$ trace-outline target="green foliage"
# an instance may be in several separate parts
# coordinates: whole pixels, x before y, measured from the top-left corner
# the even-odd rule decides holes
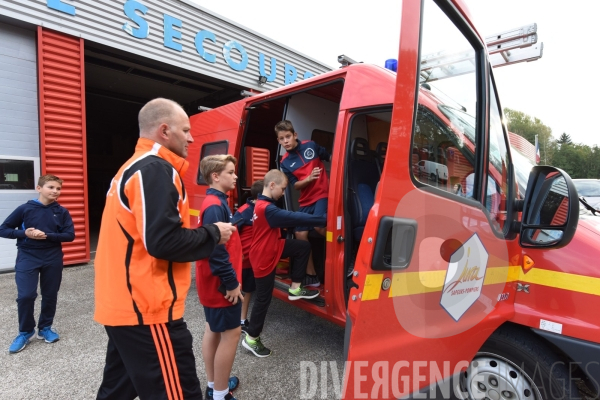
[[[558,144],[572,144],[572,141],[569,134],[563,133],[557,141]]]
[[[551,128],[545,125],[538,118],[533,118],[525,113],[507,108],[505,108],[504,113],[507,120],[507,127],[509,131],[520,135],[533,144],[535,143],[535,135],[538,135],[540,150],[540,165],[552,165],[562,169],[568,173],[573,179],[586,178],[600,178],[600,148],[595,145],[593,147],[583,144],[574,144],[567,133],[562,133],[559,139],[555,140],[552,134]]]
[[[520,111],[505,108],[504,113],[507,120],[507,126],[509,131],[517,134],[527,139],[530,143],[535,144],[535,136],[538,135],[540,150],[540,154],[541,164],[550,164],[552,159],[552,152],[554,148],[553,144],[554,140],[551,128],[543,124],[542,121],[537,118],[532,117]]]

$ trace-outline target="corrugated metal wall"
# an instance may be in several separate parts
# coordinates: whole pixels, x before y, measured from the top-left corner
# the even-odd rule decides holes
[[[508,132],[509,140],[511,146],[518,150],[524,155],[530,159],[534,164],[537,164],[536,157],[535,146],[528,141],[528,140],[521,136],[512,132]]]
[[[125,15],[124,8],[125,1],[103,0],[89,0],[67,1],[63,3],[75,7],[75,16],[49,8],[46,1],[32,0],[2,0],[1,14],[72,35],[193,71],[244,87],[263,91],[284,86],[284,62],[293,65],[298,73],[298,81],[302,80],[305,72],[309,71],[316,75],[332,69],[328,66],[300,54],[251,30],[241,27],[230,21],[190,2],[179,0],[140,0],[136,2],[148,8],[144,15],[139,11],[135,12],[148,23],[149,36],[141,40],[132,36],[123,29],[125,24],[137,29],[138,25]],[[236,71],[227,64],[223,55],[224,43],[234,39],[243,46],[249,57],[248,66],[242,71]],[[182,37],[173,41],[182,45],[182,52],[164,46],[163,27],[165,13],[182,21],[182,28],[174,28],[182,33]],[[217,56],[215,63],[211,63],[202,58],[196,50],[195,41],[196,33],[201,30],[208,30],[216,35],[216,44],[209,40],[203,40],[204,50]],[[265,54],[265,74],[270,75],[270,58],[275,57],[277,61],[277,75],[275,80],[262,87],[258,85],[259,67],[259,53]],[[233,58],[239,61],[238,52],[233,50]]]
[[[54,174],[64,180],[62,191],[59,203],[69,210],[74,222],[76,238],[74,242],[63,244],[64,264],[71,264],[89,261],[89,241],[88,232],[86,142],[85,115],[85,99],[83,39],[73,37],[38,27],[38,60],[39,82],[41,164],[42,174]]]
[[[37,89],[36,48],[35,32],[29,31],[6,24],[0,22],[0,122],[0,155],[35,157],[39,157],[38,112]],[[28,191],[0,190],[0,223],[18,206],[38,196],[34,190]],[[9,270],[14,268],[17,251],[15,240],[4,239],[0,238],[0,270]]]

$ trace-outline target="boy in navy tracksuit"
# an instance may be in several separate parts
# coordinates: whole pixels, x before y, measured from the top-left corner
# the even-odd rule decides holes
[[[286,175],[290,184],[297,190],[301,191],[298,211],[319,216],[327,213],[327,201],[329,186],[328,178],[324,170],[323,161],[331,161],[331,155],[321,146],[312,141],[306,141],[300,142],[291,122],[284,120],[276,124],[275,129],[279,143],[287,150],[281,160],[281,169]],[[308,262],[307,273],[302,285],[317,287],[321,285],[316,273],[311,255]],[[297,239],[308,241],[308,233],[312,228],[324,237],[327,230],[323,227],[300,226],[295,228],[295,235]]]
[[[251,195],[247,200],[245,204],[238,208],[237,212],[234,214],[233,221],[243,220],[244,221],[237,225],[241,240],[243,261],[242,262],[242,288],[244,299],[241,314],[241,328],[243,333],[247,333],[248,324],[247,317],[249,305],[252,293],[256,288],[255,279],[249,259],[249,253],[252,241],[253,233],[253,221],[254,207],[257,197],[263,190],[263,180],[258,180],[251,185]]]
[[[253,237],[249,256],[255,277],[256,285],[255,299],[252,311],[252,316],[242,345],[259,357],[268,357],[272,352],[262,344],[260,337],[274,288],[276,265],[280,259],[289,257],[293,258],[291,273],[291,285],[288,291],[288,300],[311,299],[319,296],[319,291],[303,288],[301,283],[306,273],[306,269],[311,250],[309,242],[295,239],[282,239],[280,228],[303,225],[324,226],[326,222],[326,216],[319,216],[298,212],[293,212],[281,209],[274,204],[283,194],[287,185],[287,179],[284,173],[278,170],[271,170],[265,175],[263,192],[256,201],[254,210]]]
[[[235,400],[231,392],[237,388],[239,381],[237,377],[229,377],[233,364],[240,335],[240,321],[243,298],[240,288],[240,282],[242,263],[242,249],[239,234],[234,232],[227,244],[216,246],[209,258],[197,261],[196,268],[196,277],[197,291],[204,310],[206,319],[205,332],[202,343],[202,353],[205,364],[208,383],[206,391],[208,400]],[[229,207],[226,193],[234,189],[237,178],[235,172],[236,158],[230,155],[210,155],[201,160],[200,169],[205,180],[210,187],[200,209],[200,224],[205,225],[220,222],[232,222],[232,214]]]
[[[19,327],[19,333],[9,348],[9,353],[16,353],[24,349],[35,332],[34,306],[39,278],[42,298],[41,311],[37,326],[38,330],[37,338],[51,344],[59,340],[59,336],[52,326],[56,308],[58,291],[62,280],[63,256],[61,242],[69,242],[75,239],[73,222],[68,211],[56,202],[61,190],[63,181],[54,175],[45,175],[39,178],[36,189],[39,194],[38,198],[21,205],[11,213],[0,227],[0,237],[12,239],[17,239],[18,250],[15,268],[15,279],[17,286],[17,296]]]

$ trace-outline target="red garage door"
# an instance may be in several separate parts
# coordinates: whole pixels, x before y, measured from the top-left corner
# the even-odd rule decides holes
[[[64,264],[87,263],[90,259],[89,229],[88,224],[87,179],[84,67],[83,39],[78,38],[38,27],[38,71],[41,159],[42,174],[54,174],[64,180],[60,204],[69,210],[75,225],[75,242],[63,244]]]

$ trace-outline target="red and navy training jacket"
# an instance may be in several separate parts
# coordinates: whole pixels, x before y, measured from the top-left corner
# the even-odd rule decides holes
[[[302,180],[309,176],[314,168],[321,168],[322,171],[318,179],[312,182],[300,191],[299,206],[308,206],[328,196],[329,181],[324,169],[324,165],[322,161],[329,161],[331,156],[324,147],[317,144],[313,141],[298,141],[297,147],[285,153],[281,160],[281,171],[285,173],[288,178],[289,182],[292,186],[298,181]]]
[[[249,255],[255,278],[259,278],[264,277],[270,274],[276,266],[281,257],[285,243],[285,239],[281,238],[280,228],[300,226],[314,226],[321,227],[326,225],[326,215],[318,216],[300,212],[293,212],[281,209],[274,204],[275,200],[263,195],[259,195],[256,201],[254,211],[253,237]]]
[[[240,237],[243,257],[242,265],[242,269],[251,268],[251,265],[249,259],[249,253],[252,241],[253,233],[253,218],[255,202],[252,198],[248,198],[246,204],[245,204],[238,208],[237,212],[234,214],[233,221],[236,221],[241,218],[243,222],[237,226]]]
[[[226,244],[217,245],[209,257],[196,262],[196,280],[197,290],[201,304],[207,307],[215,308],[228,307],[232,305],[218,290],[222,282],[227,290],[232,290],[239,286],[241,282],[242,249],[239,234],[235,231]],[[227,202],[228,196],[219,190],[209,188],[200,210],[200,219],[199,224],[203,225],[212,224],[216,222],[231,222],[232,215]]]

